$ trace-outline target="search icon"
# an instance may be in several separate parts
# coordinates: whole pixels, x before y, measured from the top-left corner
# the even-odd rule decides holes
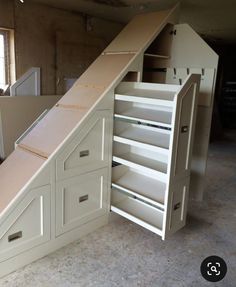
[[[211,266],[211,268],[210,268],[212,272],[218,273],[217,272],[216,266]]]

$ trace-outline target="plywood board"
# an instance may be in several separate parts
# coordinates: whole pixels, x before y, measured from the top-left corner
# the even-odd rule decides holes
[[[22,189],[32,177],[39,168],[44,164],[45,160],[31,153],[24,151],[20,149],[16,149],[8,158],[7,160],[0,165],[0,199],[1,197],[0,204],[0,215],[2,212]]]
[[[128,24],[116,38],[105,50],[104,52],[107,53],[130,52],[136,52],[146,47],[155,36],[161,31],[163,27],[166,23],[166,21],[172,12],[172,10],[165,10],[167,11],[162,11],[151,13],[146,14],[138,15]]]
[[[75,127],[79,121],[80,121],[87,111],[87,109],[82,109],[74,110],[54,107],[38,124],[21,142],[19,146],[23,148],[31,151],[43,157],[48,158],[65,139]]]

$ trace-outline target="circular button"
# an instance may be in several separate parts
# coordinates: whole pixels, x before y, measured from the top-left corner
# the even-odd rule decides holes
[[[208,281],[213,282],[217,282],[222,280],[225,276],[227,272],[227,267],[226,263],[221,257],[215,256],[209,256],[202,262],[200,270],[203,277],[204,278]]]

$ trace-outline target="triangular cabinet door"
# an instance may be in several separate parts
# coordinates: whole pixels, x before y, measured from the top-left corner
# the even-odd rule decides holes
[[[109,147],[109,142],[111,131],[112,114],[108,111],[96,111],[93,115],[86,123],[81,129],[66,146],[60,154],[57,159],[57,179],[58,181],[74,176],[85,173],[89,171],[94,170],[100,168],[106,167],[108,163],[109,157],[108,151]]]
[[[25,197],[9,215],[5,221],[1,224],[0,229],[0,262],[12,257],[16,256],[18,254],[43,243],[50,240],[50,186],[44,186],[31,190]]]

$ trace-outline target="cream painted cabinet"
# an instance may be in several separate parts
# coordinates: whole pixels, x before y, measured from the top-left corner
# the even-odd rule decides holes
[[[108,209],[108,172],[107,168],[103,168],[77,177],[73,177],[58,183],[56,191],[56,234],[57,236],[79,226],[80,226],[107,213]]]
[[[112,196],[111,210],[144,227],[159,235],[164,239],[185,225],[188,197],[191,159],[196,113],[200,75],[192,75],[181,85],[175,85],[123,82],[115,89],[115,102],[113,140]]]
[[[51,191],[49,185],[30,190],[28,194],[18,205],[11,213],[8,217],[0,227],[0,262],[5,260],[29,249],[42,244],[50,240],[50,201]]]

